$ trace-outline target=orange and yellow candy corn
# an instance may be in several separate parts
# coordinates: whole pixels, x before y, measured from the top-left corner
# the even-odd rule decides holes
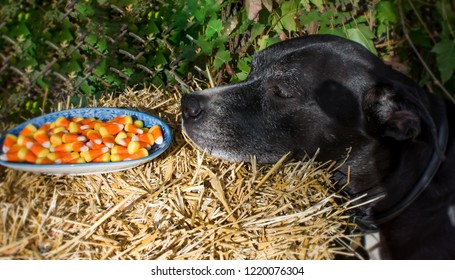
[[[12,134],[7,134],[5,138],[4,143],[2,149],[3,152],[6,153],[10,150],[13,145],[16,144],[18,137]]]
[[[1,150],[0,160],[41,164],[61,164],[95,162],[104,162],[128,160],[132,160],[148,156],[150,147],[156,144],[162,144],[164,140],[160,126],[155,125],[150,128],[144,127],[144,122],[125,115],[116,117],[106,122],[92,118],[73,117],[69,118],[62,116],[50,123],[46,123],[38,127],[31,124],[26,125],[17,135],[9,134],[5,136]]]

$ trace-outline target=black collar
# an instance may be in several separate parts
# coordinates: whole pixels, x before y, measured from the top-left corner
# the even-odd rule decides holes
[[[376,231],[378,230],[377,226],[392,220],[408,208],[426,189],[435,175],[444,159],[444,155],[446,151],[448,140],[448,121],[446,116],[441,121],[438,133],[438,146],[441,150],[434,149],[430,160],[425,170],[412,190],[399,202],[387,210],[372,215],[368,215],[361,217],[356,217],[355,221],[363,231]],[[362,200],[366,200],[371,201],[377,198],[385,197],[383,193],[382,193],[374,197],[368,196]]]

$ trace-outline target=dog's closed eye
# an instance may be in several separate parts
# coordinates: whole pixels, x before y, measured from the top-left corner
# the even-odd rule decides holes
[[[278,86],[272,86],[267,90],[268,94],[272,95],[272,96],[284,99],[293,98],[294,98],[294,95],[290,92],[283,89]]]

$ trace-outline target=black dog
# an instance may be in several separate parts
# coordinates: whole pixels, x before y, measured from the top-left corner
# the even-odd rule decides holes
[[[273,163],[288,151],[298,158],[306,153],[313,154],[320,148],[319,160],[338,160],[345,157],[347,148],[352,148],[346,167],[351,166],[351,182],[348,191],[351,196],[367,193],[367,199],[385,194],[383,198],[373,203],[357,221],[360,225],[373,229],[377,226],[380,232],[382,258],[401,259],[455,259],[455,105],[436,96],[428,94],[414,82],[385,64],[378,58],[358,44],[338,37],[323,35],[315,35],[285,41],[274,45],[255,55],[252,62],[252,69],[246,81],[233,85],[219,87],[187,95],[182,100],[183,129],[195,144],[215,156],[230,161],[248,161],[253,154],[260,163]]]

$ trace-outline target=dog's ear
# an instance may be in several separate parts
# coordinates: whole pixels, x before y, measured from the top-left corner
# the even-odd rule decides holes
[[[429,138],[430,142],[434,141],[436,134],[436,127],[429,113],[417,95],[422,94],[415,89],[404,85],[391,83],[383,83],[377,85],[366,92],[363,97],[362,106],[369,129],[371,133],[384,137],[390,137],[399,141],[403,141],[411,139],[414,140],[420,135],[424,129]]]

